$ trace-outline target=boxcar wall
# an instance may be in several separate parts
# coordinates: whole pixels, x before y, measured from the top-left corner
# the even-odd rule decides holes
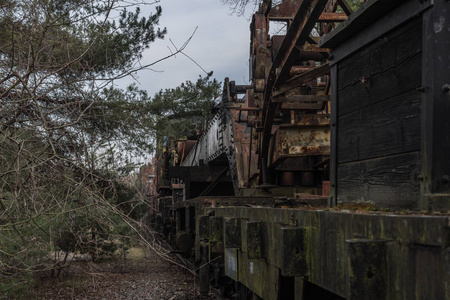
[[[450,79],[449,58],[450,49],[449,6],[448,1],[367,1],[365,10],[323,39],[322,46],[333,48],[331,64],[332,82],[332,126],[331,191],[334,203],[368,202],[384,208],[438,211],[450,210],[449,181],[450,166],[449,161],[450,145],[449,141],[450,125],[448,118],[442,115],[450,113],[449,95],[445,88]]]

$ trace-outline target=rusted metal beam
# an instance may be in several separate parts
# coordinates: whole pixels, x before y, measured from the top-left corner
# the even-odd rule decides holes
[[[267,36],[267,22],[266,17],[262,14],[257,14],[253,15],[252,25],[253,29],[251,33],[251,50],[250,48],[252,58],[251,63],[251,76],[253,80],[264,80],[266,75],[266,65],[265,67],[266,56],[270,54],[270,52],[267,48],[266,42]]]
[[[268,150],[272,133],[272,129],[273,121],[278,103],[271,103],[272,92],[272,88],[276,85],[284,82],[289,77],[289,73],[293,64],[297,57],[298,51],[297,47],[304,45],[306,41],[310,38],[310,34],[316,23],[320,15],[323,11],[328,1],[326,0],[315,0],[311,1],[302,1],[302,2],[283,41],[281,49],[284,50],[278,52],[270,69],[267,82],[265,87],[263,112],[264,120],[264,127],[262,139],[261,158],[265,160],[268,158]],[[276,77],[277,69],[281,70]]]
[[[344,0],[337,0],[338,4],[340,5],[344,12],[347,16],[351,15],[353,12],[353,11],[346,1]]]
[[[313,102],[325,102],[330,101],[330,96],[328,95],[294,95],[290,96],[280,96],[272,99],[272,102],[291,103]]]
[[[245,92],[249,89],[251,89],[254,87],[251,85],[235,85],[235,91],[236,93],[240,94],[247,93]]]
[[[272,142],[274,145],[274,150],[271,154],[271,162],[276,165],[278,160],[290,157],[312,155],[328,156],[330,151],[329,131],[329,127],[328,123],[320,124],[320,119],[312,118],[309,120],[305,120],[305,124],[300,125],[296,124],[292,125],[281,125],[275,134]]]
[[[327,12],[329,13],[322,13],[319,17],[318,22],[342,22],[344,21],[348,18],[347,14],[343,13],[331,13]],[[272,17],[271,18],[269,14],[269,20],[272,21],[286,22],[292,19],[294,17],[289,15],[284,16]]]
[[[348,17],[347,14],[343,13],[325,13],[325,12],[321,14],[318,20],[320,22],[342,22],[346,20],[347,20]]]
[[[337,10],[338,3],[337,0],[331,0],[333,1],[329,1],[325,9],[326,12],[336,12]]]
[[[293,78],[290,79],[281,85],[273,88],[272,97],[278,96],[292,89],[299,87],[304,84],[308,82],[321,76],[326,75],[330,73],[330,68],[328,63],[327,63],[320,66]]]
[[[271,8],[271,9],[268,15],[268,19],[272,21],[285,21],[291,19],[293,19],[295,15],[294,15],[300,5],[302,1],[303,0],[293,0],[291,1],[285,1]]]
[[[299,8],[282,44],[283,51],[279,51],[272,66],[279,70],[274,86],[277,85],[285,81],[289,76],[290,68],[295,60],[298,53],[297,47],[304,45],[324,8],[328,1],[326,0],[315,0],[311,1],[303,1]]]
[[[300,120],[295,122],[295,126],[302,126],[306,127],[311,126],[319,126],[317,125],[329,127],[330,121],[330,115],[326,114],[305,114]],[[292,124],[282,124],[278,127],[280,128],[287,127],[292,127]]]
[[[264,14],[266,17],[270,13],[272,5],[272,0],[268,0],[266,1],[262,1],[262,2],[259,7],[259,13]]]

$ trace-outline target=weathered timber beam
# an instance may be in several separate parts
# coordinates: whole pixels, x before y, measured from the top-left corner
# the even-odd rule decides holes
[[[330,68],[328,62],[318,67],[290,79],[279,86],[273,88],[272,97],[278,96],[292,89],[299,87],[304,84],[308,82],[321,76],[326,75],[330,73]]]
[[[290,96],[279,96],[272,99],[272,102],[291,103],[314,102],[325,102],[330,101],[330,96],[328,95],[294,95]]]
[[[272,1],[270,0],[268,1],[262,1],[262,2],[259,7],[259,11],[257,11],[261,14],[265,14],[263,15],[268,16],[271,10],[272,5]]]

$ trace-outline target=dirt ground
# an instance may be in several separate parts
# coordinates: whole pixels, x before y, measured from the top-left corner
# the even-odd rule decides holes
[[[160,258],[154,251],[141,248],[132,248],[126,259],[116,259],[96,263],[84,261],[73,261],[64,278],[60,280],[48,278],[42,281],[30,292],[31,296],[27,299],[99,299],[110,300],[129,299],[186,300],[201,299],[198,292],[198,277],[187,270],[181,267]],[[209,299],[217,299],[211,292]]]

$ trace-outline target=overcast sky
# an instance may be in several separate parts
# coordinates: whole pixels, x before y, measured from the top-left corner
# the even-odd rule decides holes
[[[160,27],[167,27],[168,33],[164,39],[151,44],[150,48],[145,53],[141,64],[147,64],[170,54],[169,46],[173,52],[174,47],[170,40],[178,47],[181,47],[197,28],[195,34],[184,52],[199,64],[204,70],[214,72],[213,77],[222,82],[226,76],[240,84],[248,84],[249,30],[249,22],[247,18],[230,15],[229,8],[217,0],[161,0],[159,4],[162,8],[162,16],[160,20]],[[171,58],[152,67],[155,71],[145,70],[138,72],[136,84],[141,88],[148,91],[151,96],[162,89],[175,87],[187,80],[195,81],[201,75],[206,75],[196,64],[180,53],[176,58]],[[154,5],[143,7],[143,12],[154,12]],[[126,79],[120,83],[120,86],[132,83],[133,79]]]

